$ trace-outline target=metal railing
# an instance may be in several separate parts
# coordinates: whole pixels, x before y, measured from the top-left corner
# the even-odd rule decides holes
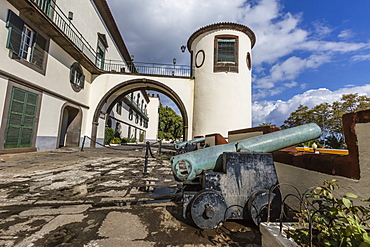
[[[156,75],[168,76],[191,77],[191,67],[186,65],[163,64],[153,63],[129,62],[128,64],[123,61],[111,60],[106,59],[103,61],[97,61],[96,50],[88,42],[73,24],[69,18],[64,13],[53,0],[30,0],[35,3],[42,12],[58,27],[61,32],[65,34],[72,43],[96,66],[103,70],[112,72],[131,73],[139,74]]]
[[[163,64],[157,63],[134,62],[130,62],[127,66],[124,62],[115,60],[105,60],[104,63],[103,70],[107,71],[116,72],[131,73],[151,75],[177,76],[180,77],[191,77],[191,70],[190,66],[184,65]]]
[[[63,33],[70,39],[82,53],[86,55],[89,59],[91,61],[95,64],[96,57],[96,53],[94,48],[89,44],[83,36],[73,24],[71,21],[58,6],[53,0],[32,0],[39,8],[46,15],[47,15],[60,30]]]
[[[126,95],[125,98],[128,99],[131,103],[137,110],[138,111],[144,116],[145,116],[146,120],[149,120],[149,118],[146,112],[144,112],[141,108],[131,97],[132,96]]]

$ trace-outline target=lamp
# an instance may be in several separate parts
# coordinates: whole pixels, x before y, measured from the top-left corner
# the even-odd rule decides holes
[[[70,11],[68,13],[68,18],[69,20],[73,20],[73,13],[74,12]]]
[[[184,53],[186,49],[186,46],[184,45],[181,46],[181,51]]]

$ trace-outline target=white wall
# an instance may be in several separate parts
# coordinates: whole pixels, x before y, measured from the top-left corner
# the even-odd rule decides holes
[[[156,141],[158,136],[158,135],[159,113],[158,113],[160,102],[160,101],[159,97],[150,97],[150,102],[148,106],[149,126],[148,131],[147,129],[146,139],[149,141]]]
[[[157,81],[162,83],[170,87],[181,99],[185,107],[188,114],[189,122],[189,127],[188,138],[191,138],[192,134],[191,132],[192,124],[193,101],[194,81],[190,79],[178,78],[149,76],[122,74],[104,74],[97,77],[94,81],[91,86],[91,95],[89,104],[90,108],[89,112],[87,128],[85,134],[91,137],[91,124],[93,120],[93,116],[96,108],[103,96],[103,92],[107,92],[108,91],[115,86],[127,81],[136,79],[137,80],[145,79]],[[113,99],[121,94],[125,90],[133,89],[137,86],[133,85],[131,87],[127,87],[124,89],[116,91],[110,98],[103,109],[104,110],[110,103]],[[146,85],[150,86],[150,83],[141,82],[141,85]],[[98,127],[100,129],[104,127],[100,123]]]
[[[55,2],[63,11],[67,16],[69,11],[73,11],[73,19],[71,23],[76,26],[79,31],[92,47],[95,51],[97,47],[97,33],[105,34],[108,42],[108,48],[106,52],[106,59],[120,60],[124,59],[119,55],[118,49],[113,40],[101,17],[94,4],[93,1],[87,0],[81,0],[77,1],[73,0],[66,0],[60,1],[60,0]]]

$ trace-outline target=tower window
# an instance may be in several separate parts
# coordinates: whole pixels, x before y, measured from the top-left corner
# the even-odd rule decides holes
[[[219,39],[221,38],[217,39],[217,47],[218,45],[217,54],[217,62],[234,63],[236,62],[236,42],[235,38],[227,39]]]
[[[230,35],[220,35],[215,37],[214,56],[214,72],[234,72],[238,73],[238,37]]]

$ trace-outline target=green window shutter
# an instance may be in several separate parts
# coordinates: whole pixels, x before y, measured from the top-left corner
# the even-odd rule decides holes
[[[46,39],[44,39],[41,35],[37,34],[35,43],[33,45],[32,52],[31,63],[35,65],[39,68],[42,69],[43,67],[44,55],[46,47]]]
[[[4,148],[13,148],[28,147],[32,147],[32,142],[33,138],[36,115],[37,111],[38,95],[16,87],[13,87],[11,98],[10,109],[9,109],[7,126],[5,135],[5,139]]]
[[[19,55],[20,51],[21,41],[24,24],[24,21],[12,11],[10,10],[9,9],[6,23],[6,27],[7,27],[9,31],[8,36],[6,47],[12,51],[16,54]]]
[[[234,39],[217,39],[218,45],[218,51],[217,62],[236,62],[236,50],[235,46],[236,40]]]

